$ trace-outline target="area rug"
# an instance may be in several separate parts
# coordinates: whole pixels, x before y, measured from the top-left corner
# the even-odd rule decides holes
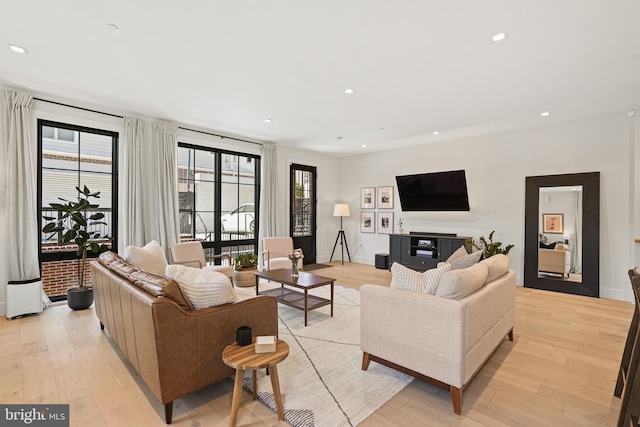
[[[277,366],[286,421],[295,427],[323,427],[354,426],[361,422],[402,389],[411,381],[411,377],[376,363],[371,363],[367,371],[361,371],[362,354],[359,344],[360,319],[359,292],[355,289],[336,286],[334,297],[334,317],[330,317],[330,307],[327,306],[308,312],[308,326],[304,327],[304,315],[302,311],[279,304],[279,338],[287,342],[290,348],[289,356]],[[276,413],[276,409],[269,376],[262,369],[258,374],[258,398]],[[329,286],[312,290],[315,295],[329,297]],[[247,372],[244,385],[251,392],[251,373]]]

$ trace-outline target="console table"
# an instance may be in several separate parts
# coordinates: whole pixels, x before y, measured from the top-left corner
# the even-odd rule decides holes
[[[444,261],[461,246],[465,246],[466,250],[470,253],[472,250],[472,238],[453,234],[433,233],[412,233],[408,234],[390,234],[390,256],[389,263],[397,262],[407,267],[417,270],[424,270],[435,268],[438,262]]]

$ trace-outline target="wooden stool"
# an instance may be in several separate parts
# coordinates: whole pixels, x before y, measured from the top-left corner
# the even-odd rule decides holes
[[[289,347],[287,343],[279,339],[276,340],[276,351],[272,353],[255,354],[255,337],[253,338],[254,344],[243,346],[239,346],[235,343],[226,347],[223,351],[222,356],[223,362],[228,366],[236,369],[230,420],[230,426],[235,427],[236,424],[244,377],[245,370],[253,370],[253,399],[257,398],[257,386],[256,369],[267,368],[269,372],[278,414],[279,420],[284,420],[284,411],[282,403],[277,368],[277,364],[284,360],[289,354]]]

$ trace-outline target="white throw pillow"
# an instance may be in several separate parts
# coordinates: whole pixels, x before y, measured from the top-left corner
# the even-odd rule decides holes
[[[437,268],[428,270],[422,273],[408,268],[398,263],[394,263],[391,268],[392,276],[391,287],[416,292],[434,295],[443,276],[451,267],[449,263]]]
[[[436,292],[436,296],[460,300],[480,289],[483,285],[488,274],[488,269],[486,265],[482,264],[477,264],[464,269],[452,270],[445,273],[441,280]]]
[[[508,272],[509,264],[509,259],[507,255],[503,254],[497,254],[483,260],[479,263],[486,265],[488,269],[488,274],[484,284],[487,284],[493,281],[502,276]]]
[[[124,254],[124,259],[129,263],[147,272],[161,276],[164,275],[167,262],[164,252],[162,248],[157,241],[153,240],[142,248],[131,245],[126,247]]]
[[[184,295],[196,310],[229,303],[237,301],[237,297],[229,279],[226,275],[215,271],[206,270],[180,265],[167,265],[165,272],[166,276],[176,281]]]

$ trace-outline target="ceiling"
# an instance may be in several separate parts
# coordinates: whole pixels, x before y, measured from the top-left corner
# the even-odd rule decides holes
[[[186,125],[232,135],[343,156],[610,114],[624,114],[640,106],[640,0],[443,1],[421,0],[284,1],[248,0],[194,0],[174,1],[0,0],[0,84],[106,111],[172,120]],[[8,43],[29,49],[27,55],[11,52]],[[507,39],[494,43],[492,36],[503,31]]]

